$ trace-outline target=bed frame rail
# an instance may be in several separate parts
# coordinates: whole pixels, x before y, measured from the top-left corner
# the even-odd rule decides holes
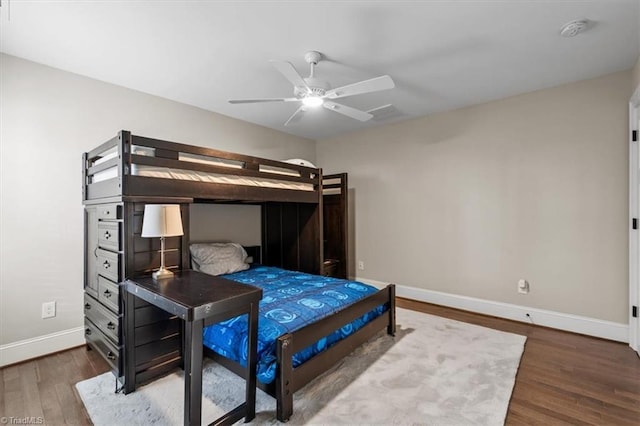
[[[320,203],[322,180],[322,170],[289,163],[195,146],[138,136],[123,130],[115,137],[89,152],[83,155],[83,201],[119,196],[188,197],[210,200],[247,201],[272,201],[314,203]],[[314,190],[289,189],[152,177],[138,176],[133,173],[134,166],[151,166],[195,172],[214,173],[219,175],[263,179],[284,183],[297,183],[311,186]],[[114,168],[114,177],[94,183],[94,178],[98,173]],[[114,153],[118,154],[109,160],[96,164],[108,152]]]
[[[293,332],[285,334],[278,339],[284,345],[285,340],[289,342],[287,350],[291,351],[292,355],[314,343],[343,326],[350,323],[379,306],[389,302],[388,291],[383,290],[375,293],[333,314]],[[388,286],[385,290],[389,290]]]
[[[287,422],[293,413],[293,394],[372,337],[381,329],[386,326],[388,334],[395,335],[395,285],[391,284],[384,289],[365,298],[334,314],[298,330],[292,333],[288,333],[278,338],[277,345],[277,357],[279,361],[279,371],[276,376],[275,389],[277,404],[277,420]],[[294,354],[344,325],[348,324],[381,304],[387,304],[386,312],[349,336],[294,369],[291,362]]]
[[[190,170],[215,172],[225,174],[231,174],[230,171],[237,175],[267,178],[303,183],[319,184],[320,178],[317,174],[318,170],[304,166],[240,154],[202,147],[166,141],[131,135],[131,145],[156,149],[155,157],[150,157],[132,154],[132,163],[169,167],[182,168]],[[238,166],[237,168],[211,165],[179,160],[179,153],[198,155],[213,160],[224,160],[232,162]],[[290,173],[297,173],[298,176],[279,174],[262,171],[263,167],[272,167]]]
[[[121,131],[117,136],[111,139],[90,151],[83,154],[83,165],[82,169],[83,173],[83,202],[93,199],[97,199],[110,197],[118,195],[122,195],[122,190],[123,162],[121,161],[124,147],[123,138],[128,135]],[[110,179],[99,182],[93,182],[95,174],[113,168],[118,173],[115,178]],[[116,156],[99,164],[95,163],[106,156],[105,154],[116,151]]]

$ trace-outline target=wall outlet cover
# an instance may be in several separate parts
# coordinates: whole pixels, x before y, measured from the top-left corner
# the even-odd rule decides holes
[[[43,319],[48,318],[55,317],[56,313],[56,304],[55,300],[50,302],[46,302],[42,304],[42,317]]]
[[[529,293],[530,287],[528,281],[525,280],[525,279],[521,279],[518,281],[518,285],[517,287],[518,293],[527,294]]]

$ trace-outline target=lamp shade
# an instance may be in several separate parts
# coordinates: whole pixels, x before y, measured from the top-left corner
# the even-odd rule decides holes
[[[143,223],[141,237],[167,237],[180,236],[184,235],[183,230],[180,209],[180,205],[175,204],[173,205],[165,204],[161,205],[147,204],[144,211]]]

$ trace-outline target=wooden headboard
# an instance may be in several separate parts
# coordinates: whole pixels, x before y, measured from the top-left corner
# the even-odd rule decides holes
[[[248,256],[252,258],[252,262],[250,263],[256,263],[260,264],[262,260],[261,257],[261,246],[243,246],[248,255]]]

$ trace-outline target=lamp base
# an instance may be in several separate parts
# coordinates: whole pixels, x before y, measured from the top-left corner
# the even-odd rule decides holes
[[[152,276],[154,280],[156,280],[166,278],[171,278],[175,275],[174,274],[173,272],[169,270],[164,268],[161,268],[157,271],[152,273]]]

